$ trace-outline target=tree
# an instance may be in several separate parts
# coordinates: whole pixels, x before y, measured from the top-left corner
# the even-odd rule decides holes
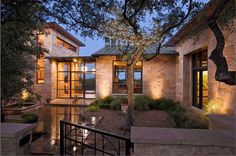
[[[225,41],[224,36],[218,23],[217,22],[217,21],[222,13],[226,5],[228,4],[235,8],[235,4],[233,0],[223,0],[221,1],[220,1],[213,12],[207,19],[207,23],[209,27],[214,34],[216,38],[217,43],[215,48],[212,52],[209,58],[213,61],[217,68],[216,67],[215,79],[220,82],[223,82],[229,85],[236,85],[236,71],[229,71],[228,69],[228,65],[226,59],[223,54],[223,50],[225,45]],[[234,12],[232,11],[233,17],[235,17],[234,13],[235,13],[235,9]],[[226,19],[229,18],[229,20],[232,18],[226,17],[225,16]],[[230,3],[231,1],[231,5]]]
[[[33,0],[3,0],[1,3],[1,100],[8,100],[15,96],[20,94],[24,89],[30,90],[30,87],[32,83],[32,77],[34,73],[35,65],[34,61],[33,56],[38,56],[45,50],[37,44],[37,32],[40,32],[42,30],[45,19],[43,14],[44,6],[41,1]]]
[[[161,48],[167,39],[193,17],[203,5],[197,1],[189,0],[126,0],[122,1],[108,0],[97,0],[99,1],[84,0],[78,1],[74,0],[68,1],[64,0],[56,1],[58,0],[53,0],[46,6],[49,6],[47,11],[51,17],[52,17],[58,22],[64,24],[68,28],[80,32],[82,36],[87,36],[91,37],[95,35],[114,38],[118,40],[120,49],[123,53],[123,60],[127,61],[128,79],[128,102],[131,109],[131,115],[133,110],[133,65],[139,60],[149,60],[159,54]],[[226,4],[230,0],[221,1],[217,4],[220,5],[212,15],[212,17],[207,17],[209,25],[212,30],[218,30],[215,34],[217,38],[217,50],[214,50],[211,57],[216,64],[217,68],[216,76],[216,80],[224,82],[228,84],[234,84],[225,82],[225,79],[231,75],[229,71],[228,73],[227,63],[223,57],[222,46],[222,35],[218,35],[220,30],[215,27],[215,22]],[[147,58],[145,54],[145,48],[149,46],[154,46],[156,49],[156,55]],[[223,62],[223,67],[221,64],[222,60]]]
[[[127,73],[128,101],[130,113],[133,114],[133,68],[137,61],[142,60],[150,60],[158,54],[159,54],[163,43],[178,29],[192,17],[202,7],[202,3],[196,2],[192,0],[170,0],[166,1],[158,0],[127,0],[123,1],[105,0],[94,1],[84,0],[79,1],[75,0],[68,1],[66,0],[53,0],[48,5],[47,13],[58,22],[63,24],[68,28],[80,32],[82,36],[87,36],[92,37],[95,35],[117,39],[119,44],[120,50],[122,53],[122,59],[127,62]],[[151,46],[156,47],[156,55],[149,57],[145,54],[145,48]],[[133,124],[131,118],[129,125]]]

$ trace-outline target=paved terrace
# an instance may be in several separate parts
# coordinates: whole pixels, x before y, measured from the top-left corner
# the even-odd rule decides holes
[[[75,99],[54,99],[52,100],[51,100],[49,105],[65,106],[88,106],[96,100],[97,99],[77,99],[76,103],[74,100]]]

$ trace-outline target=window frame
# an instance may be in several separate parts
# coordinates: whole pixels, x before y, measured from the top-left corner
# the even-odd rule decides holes
[[[61,46],[74,52],[76,52],[77,51],[77,47],[69,43],[61,38],[57,36],[56,40],[56,44]],[[61,45],[58,41],[61,41],[62,43]],[[70,47],[67,47],[68,46]]]
[[[115,67],[114,63],[117,61],[118,62],[126,62],[119,59],[115,59],[117,60],[113,60],[112,65],[112,94],[128,94],[127,81],[127,64],[124,68],[124,71],[122,70],[121,72],[125,72],[125,75],[126,79],[124,80],[126,88],[127,88],[127,91],[124,93],[119,92],[115,92],[114,84],[118,82],[114,82],[115,78],[116,78],[115,76],[116,74]],[[133,79],[134,90],[134,94],[143,94],[143,62],[141,61],[142,64],[140,68],[135,68],[134,66],[133,76],[134,78],[135,69],[141,69],[140,74],[141,72],[141,78],[140,83],[141,81],[140,87],[141,85],[141,92],[135,92],[135,79]]]
[[[45,60],[44,56],[39,56],[36,61],[36,84],[44,84],[45,82]],[[39,79],[38,70],[41,69],[42,69],[43,73],[43,78],[41,79]],[[39,59],[42,59],[43,61],[43,67],[39,67],[38,65]],[[43,80],[43,82],[39,82],[39,80]]]
[[[206,71],[208,72],[208,60],[207,53],[208,55],[207,49],[203,50],[202,50],[196,53],[192,54],[192,89],[192,106],[197,108],[202,109],[203,107],[203,97],[204,99],[203,92],[203,72]],[[203,66],[203,56],[205,56],[204,53],[206,53],[206,66]],[[198,73],[199,75],[199,85],[198,82]],[[208,93],[207,95],[207,100],[208,98]],[[198,97],[198,93],[199,91],[199,95]],[[194,66],[197,65],[199,66]],[[207,84],[208,86],[208,81]],[[198,102],[199,100],[199,104]],[[196,61],[198,62],[195,62]]]

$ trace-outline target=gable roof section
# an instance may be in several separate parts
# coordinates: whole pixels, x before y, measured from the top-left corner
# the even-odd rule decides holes
[[[117,45],[105,45],[105,46],[96,52],[91,55],[94,56],[115,56],[122,55],[122,53],[119,49],[119,46]],[[160,54],[165,55],[176,55],[179,54],[175,51],[167,47],[162,47],[160,50]],[[145,48],[145,54],[150,55],[154,55],[156,52],[156,47],[152,46],[152,47]]]
[[[199,12],[175,34],[165,45],[168,46],[173,46],[177,44],[186,37],[187,34],[191,31],[198,28],[200,26],[204,24],[203,22],[206,21],[202,18],[208,17],[212,14],[218,4],[221,3],[221,0],[210,0]],[[227,7],[230,7],[230,2]],[[233,1],[235,0],[231,0],[229,1]]]
[[[75,43],[80,46],[85,46],[85,44],[83,43],[74,36],[67,31],[59,25],[53,22],[48,22],[47,25],[47,27],[52,28],[56,30],[63,35]]]

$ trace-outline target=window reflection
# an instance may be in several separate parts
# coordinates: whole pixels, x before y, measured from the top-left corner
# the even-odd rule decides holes
[[[113,93],[124,94],[128,93],[127,92],[127,67],[126,62],[120,61],[114,61],[113,64]],[[134,67],[134,87],[134,93],[142,93],[142,63],[140,60]]]

